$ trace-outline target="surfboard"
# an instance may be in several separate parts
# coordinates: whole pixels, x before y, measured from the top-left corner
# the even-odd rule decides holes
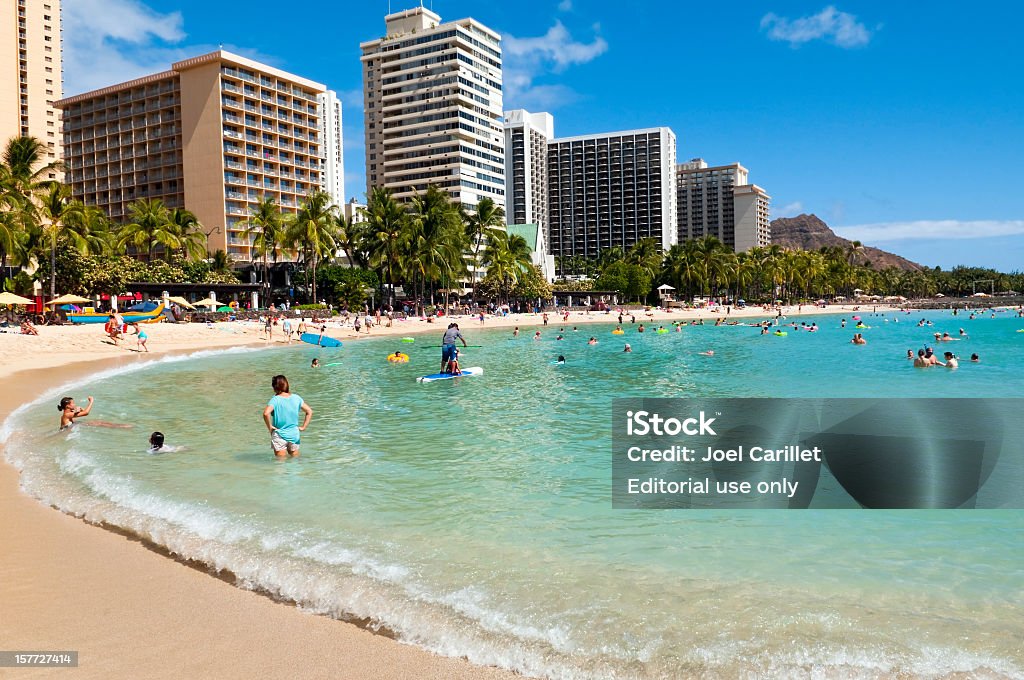
[[[483,374],[483,368],[479,367],[463,368],[461,375],[456,375],[440,373],[424,376],[417,378],[417,382],[426,383],[442,380],[448,380],[461,377],[471,377],[478,376]]]
[[[317,345],[324,347],[341,347],[343,342],[325,335],[321,337],[319,334],[311,333],[304,333],[300,336],[300,340],[308,344]]]

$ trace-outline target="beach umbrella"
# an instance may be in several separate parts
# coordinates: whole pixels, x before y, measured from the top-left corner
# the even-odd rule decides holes
[[[218,312],[231,312],[235,310],[229,306],[224,305],[226,306],[222,306],[217,309]]]
[[[178,296],[168,297],[168,301],[190,309],[194,309],[194,306],[182,297]]]
[[[47,306],[56,305],[75,304],[88,303],[92,300],[73,294],[66,294],[44,304]]]
[[[215,307],[220,304],[218,301],[211,298],[207,298],[193,304],[197,307],[201,307],[206,306],[211,307]]]
[[[34,304],[33,300],[22,297],[9,292],[0,293],[0,304],[9,305],[27,305]]]
[[[663,284],[656,289],[660,291],[675,290],[675,288],[667,284]]]

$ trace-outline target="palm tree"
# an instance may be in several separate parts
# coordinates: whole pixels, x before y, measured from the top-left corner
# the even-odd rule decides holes
[[[858,257],[864,252],[864,248],[861,242],[857,240],[853,240],[847,247],[847,257],[849,264],[856,265]]]
[[[778,245],[774,244],[765,248],[762,264],[763,270],[772,288],[771,295],[774,300],[778,290],[785,280],[785,266],[784,262],[785,258],[786,250]]]
[[[645,238],[637,241],[625,256],[624,261],[628,264],[635,264],[641,267],[653,280],[657,275],[664,257],[662,250],[656,239],[652,238]]]
[[[336,243],[334,233],[336,207],[331,204],[331,195],[324,191],[316,191],[304,199],[297,212],[291,220],[287,230],[286,241],[295,245],[302,251],[304,260],[311,267],[312,300],[315,304],[319,298],[317,294],[316,271],[319,261],[325,257],[331,257],[336,250]]]
[[[390,299],[393,304],[394,288],[397,274],[401,271],[401,260],[405,241],[408,235],[405,227],[408,216],[402,207],[393,197],[388,189],[381,187],[372,189],[365,210],[368,250],[368,258],[371,265],[383,273],[382,279],[390,285]]]
[[[473,289],[473,297],[476,298],[476,287],[478,276],[477,268],[479,261],[479,253],[482,245],[489,236],[502,230],[505,223],[505,214],[503,208],[497,206],[491,198],[487,197],[481,199],[477,205],[476,211],[469,215],[466,220],[465,232],[467,238],[474,246],[473,260],[474,270],[472,275]]]
[[[625,254],[621,246],[616,245],[604,249],[599,253],[597,261],[598,271],[602,271],[608,266],[625,259]]]
[[[137,251],[145,250],[147,254],[147,262],[152,262],[155,247],[161,245],[168,249],[174,249],[180,246],[176,225],[172,224],[170,211],[161,199],[139,199],[128,206],[132,221],[122,227],[117,233],[117,244],[119,248],[135,247]]]
[[[504,293],[506,302],[512,289],[532,264],[531,253],[529,246],[524,238],[518,235],[509,235],[503,232],[495,232],[490,238],[481,263],[488,267],[488,277],[493,277],[500,282],[500,290]]]
[[[2,164],[0,164],[0,182],[6,189],[17,193],[29,201],[38,197],[39,192],[55,182],[45,177],[63,166],[60,162],[52,162],[40,165],[47,148],[38,138],[28,136],[12,137],[7,143],[2,155]]]
[[[47,224],[43,229],[45,241],[49,242],[50,260],[50,298],[55,297],[56,248],[66,222],[74,221],[82,216],[84,208],[81,202],[72,200],[70,187],[59,183],[51,183],[41,199],[40,212]]]
[[[176,249],[181,251],[186,258],[196,260],[204,259],[207,253],[206,246],[206,237],[202,230],[202,226],[195,214],[188,210],[181,208],[175,208],[170,211],[169,220],[178,241]],[[170,249],[166,254],[169,261],[170,258]]]
[[[272,258],[276,262],[280,246],[285,236],[285,218],[274,197],[263,196],[256,205],[250,208],[250,216],[239,225],[245,228],[243,234],[246,239],[251,241],[253,252],[262,259],[263,273],[262,282],[265,289],[264,298],[269,301],[270,293],[270,280],[268,258]]]
[[[735,283],[735,289],[733,297],[734,303],[738,301],[746,296],[746,290],[753,280],[757,271],[757,260],[748,252],[738,252],[735,256],[733,279]]]
[[[365,234],[364,223],[357,221],[354,215],[351,219],[346,217],[344,213],[339,210],[335,218],[335,228],[337,245],[345,254],[352,267],[368,268],[369,264],[364,248]]]
[[[424,285],[428,279],[451,282],[456,274],[464,269],[462,251],[465,241],[460,211],[451,201],[445,191],[430,185],[425,193],[416,195],[412,200],[407,225],[409,232],[406,244],[408,255],[405,269]]]
[[[0,207],[0,277],[6,270],[7,257],[12,254],[19,255],[23,252],[22,237],[24,230],[16,212],[6,207]]]
[[[8,254],[16,254],[23,265],[30,254],[24,246],[31,230],[38,228],[40,219],[38,205],[49,186],[55,182],[47,178],[48,174],[63,167],[59,162],[41,163],[47,147],[35,137],[21,136],[9,139],[4,148],[0,164],[0,209],[4,214],[0,228],[0,267],[5,267]]]

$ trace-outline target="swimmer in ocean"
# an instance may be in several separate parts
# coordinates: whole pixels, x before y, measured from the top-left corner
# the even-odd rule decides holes
[[[88,404],[85,408],[77,407],[72,397],[66,397],[62,398],[58,406],[58,410],[62,412],[59,429],[63,430],[73,425],[76,418],[88,416],[94,403],[93,396],[87,398]]]
[[[58,405],[58,410],[61,412],[60,431],[68,428],[75,424],[77,418],[81,418],[89,415],[94,404],[94,400],[92,396],[87,397],[88,405],[83,408],[77,406],[72,397],[63,397]],[[115,428],[122,429],[129,429],[131,425],[113,423],[102,421],[93,421],[87,424],[94,426]]]
[[[626,343],[624,347],[624,353],[631,353],[632,351],[630,344]]]
[[[599,343],[595,337],[591,337],[588,341],[588,345],[595,345]]]
[[[311,368],[319,368],[320,366],[320,362],[318,358],[314,358],[311,363]]]
[[[712,350],[708,350],[706,351],[697,353],[703,356],[707,356],[710,357],[714,356],[714,351]]]
[[[149,451],[151,453],[163,452],[165,438],[163,433],[157,431],[152,433],[149,439],[150,446]]]

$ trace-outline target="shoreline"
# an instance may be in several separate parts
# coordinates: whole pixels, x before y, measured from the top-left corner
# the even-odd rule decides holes
[[[465,678],[510,678],[523,676],[496,668],[473,665],[464,658],[443,657],[394,639],[387,631],[370,629],[369,622],[350,622],[304,612],[293,603],[237,586],[229,574],[215,572],[206,564],[176,556],[162,546],[118,527],[91,523],[51,507],[20,489],[20,473],[7,459],[0,444],[0,510],[5,516],[0,541],[6,549],[0,559],[0,594],[6,606],[0,629],[9,649],[75,650],[81,652],[78,677],[116,677],[137,675],[140,668],[157,669],[149,677],[180,677],[181,671],[216,677],[286,677],[298,672],[305,677],[399,678],[410,677]],[[63,384],[80,381],[98,372],[138,362],[141,356],[102,342],[97,327],[43,327],[40,337],[0,335],[1,374],[9,387],[0,398],[0,423],[22,405]],[[146,329],[158,346],[148,358],[236,347],[286,347],[280,336],[266,342],[254,323],[226,323],[210,329],[200,324],[154,326]],[[464,330],[544,326],[540,313],[487,318],[482,328],[473,317],[443,317],[432,323],[416,319],[356,335],[352,328],[330,323],[328,334],[345,340],[442,332],[450,319],[461,324]],[[700,310],[673,312],[658,311],[637,317],[637,324],[718,318],[722,315]],[[549,312],[551,327],[617,322],[617,314],[575,312],[568,320]],[[788,310],[786,316],[856,313],[849,307],[827,309]],[[775,314],[749,308],[725,317],[731,320],[771,318]],[[305,642],[300,650],[286,643],[298,635]],[[130,658],[118,651],[120,644],[132,647]],[[225,635],[205,635],[210,630],[231,631]],[[195,629],[196,620],[204,621],[203,630]],[[878,312],[895,311],[879,306]]]
[[[293,603],[238,586],[229,574],[214,572],[208,565],[176,556],[159,545],[116,526],[95,524],[53,508],[21,489],[19,472],[6,457],[0,444],[0,546],[0,591],[5,615],[0,618],[0,633],[8,650],[78,650],[79,668],[58,672],[84,678],[136,677],[177,678],[184,676],[230,678],[275,677],[372,678],[480,678],[498,680],[523,676],[496,668],[472,665],[467,659],[440,656],[390,637],[386,630],[374,631],[367,622],[344,621],[303,611]],[[0,398],[0,423],[16,409],[54,388],[127,363],[119,358],[94,358],[43,368],[18,369],[7,361],[1,373],[8,388]],[[197,346],[185,349],[153,353],[157,357],[217,348]],[[27,678],[50,675],[52,670],[22,671]]]

